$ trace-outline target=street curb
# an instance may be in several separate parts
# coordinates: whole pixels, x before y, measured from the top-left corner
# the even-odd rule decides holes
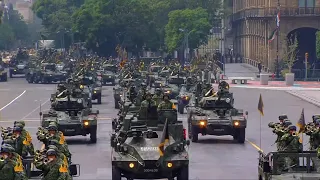
[[[293,96],[305,101],[310,103],[318,107],[320,107],[320,101],[316,100],[305,95],[299,93],[299,91],[286,91],[287,93]]]

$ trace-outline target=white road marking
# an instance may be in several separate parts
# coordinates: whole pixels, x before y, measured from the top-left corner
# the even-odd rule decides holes
[[[3,107],[0,109],[0,111],[1,111],[10,105],[18,99],[27,92],[26,91],[25,89],[20,95],[15,98]]]
[[[19,120],[24,120],[26,118],[39,109],[41,109],[39,108],[43,106],[48,102],[49,102],[50,99],[47,99],[46,101],[36,108],[30,112],[22,118]]]

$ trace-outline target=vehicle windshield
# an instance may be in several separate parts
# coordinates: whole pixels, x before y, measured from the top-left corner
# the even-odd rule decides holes
[[[56,65],[54,64],[49,64],[44,66],[44,70],[46,70],[55,71],[56,69]]]

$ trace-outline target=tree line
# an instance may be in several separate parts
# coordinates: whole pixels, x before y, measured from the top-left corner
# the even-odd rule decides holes
[[[115,53],[115,47],[118,45],[125,48],[128,52],[137,53],[144,49],[155,51],[171,52],[180,48],[188,35],[189,48],[193,49],[207,42],[207,36],[210,32],[211,27],[216,23],[224,13],[219,0],[135,0],[52,0],[48,1],[38,0],[33,5],[32,9],[39,18],[42,19],[42,23],[46,30],[45,37],[51,39],[57,38],[59,40],[74,42],[85,42],[88,48],[105,55],[111,55]]]

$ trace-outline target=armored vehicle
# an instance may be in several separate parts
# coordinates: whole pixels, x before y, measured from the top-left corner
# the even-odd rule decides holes
[[[137,116],[129,114],[124,118],[123,124],[119,131],[111,135],[112,157],[112,180],[121,180],[122,176],[128,179],[157,179],[166,178],[173,180],[175,177],[179,180],[189,180],[189,164],[188,153],[186,149],[190,142],[185,139],[182,121],[177,121],[177,112],[170,110],[165,110],[159,113],[159,117],[143,116],[141,114]],[[152,115],[156,115],[156,106],[154,109],[150,111]]]
[[[42,127],[47,127],[50,122],[56,122],[59,130],[63,132],[65,136],[75,136],[80,135],[85,136],[90,133],[90,138],[91,142],[96,143],[97,139],[97,123],[99,111],[88,108],[86,100],[80,95],[75,95],[71,93],[67,92],[67,96],[63,97],[59,97],[53,94],[51,98],[52,102],[52,108],[46,113],[42,113],[42,122],[41,120]]]
[[[120,108],[119,101],[121,101],[121,97],[123,92],[122,91],[122,87],[118,85],[116,85],[113,89],[113,94],[114,98],[115,108],[118,109]]]
[[[107,83],[111,83],[111,85],[114,85],[115,83],[116,75],[116,71],[117,73],[118,67],[116,65],[110,64],[105,64],[103,65],[102,80],[103,84],[106,85]]]
[[[203,97],[199,103],[194,103],[198,106],[187,106],[188,116],[188,124],[189,138],[194,142],[198,142],[198,134],[200,133],[203,135],[215,135],[217,136],[232,135],[235,140],[240,143],[244,143],[245,139],[245,131],[247,124],[246,114],[248,116],[248,111],[244,114],[243,110],[234,108],[233,105],[233,94],[228,91],[229,85],[224,81],[219,84],[219,91],[217,94],[217,96]]]
[[[305,151],[297,153],[295,152],[271,152],[267,154],[263,153],[264,152],[259,151],[259,157],[258,170],[259,180],[279,179],[284,180],[300,179],[313,180],[320,180],[320,175],[318,169],[320,167],[316,167],[316,164],[319,164],[319,162],[313,162],[315,161],[319,161],[317,157],[317,153],[314,151]]]
[[[85,76],[81,78],[81,84],[83,87],[86,86],[88,87],[88,93],[91,93],[91,96],[92,100],[97,100],[97,104],[101,104],[102,102],[102,86],[101,82],[95,79],[91,76]]]
[[[27,67],[27,62],[25,61],[16,61],[18,62],[10,63],[9,66],[9,77],[11,78],[15,75],[25,75]]]
[[[57,70],[56,65],[57,64],[51,63],[42,63],[40,68],[31,69],[31,70],[27,72],[26,76],[26,80],[30,83],[44,83],[61,82],[65,81],[67,77],[67,72]]]
[[[7,73],[5,69],[1,64],[0,67],[0,82],[3,81],[1,82],[6,82],[7,80]]]

